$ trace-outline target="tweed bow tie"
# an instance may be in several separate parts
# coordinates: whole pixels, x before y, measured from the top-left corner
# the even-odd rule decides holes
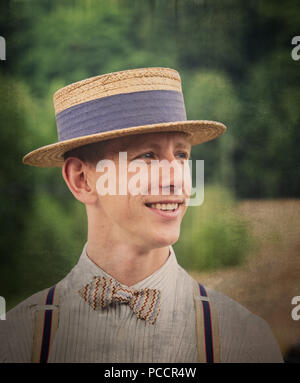
[[[112,278],[108,278],[104,276],[95,276],[93,280],[78,291],[80,295],[94,310],[98,310],[101,308],[105,308],[112,303],[127,303],[131,308],[138,318],[148,321],[152,324],[154,324],[159,313],[160,307],[160,291],[156,289],[152,289],[146,288],[138,290],[122,286],[121,284]]]

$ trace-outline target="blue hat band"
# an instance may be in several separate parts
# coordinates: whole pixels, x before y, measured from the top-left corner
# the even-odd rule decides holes
[[[89,101],[76,105],[62,111],[56,115],[59,142],[75,138],[94,134],[140,126],[162,123],[183,121],[187,120],[183,97],[181,92],[166,90],[151,90],[110,96]]]

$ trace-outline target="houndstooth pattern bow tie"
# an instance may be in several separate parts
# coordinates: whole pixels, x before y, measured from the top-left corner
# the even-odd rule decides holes
[[[95,276],[92,281],[83,287],[78,291],[79,295],[95,310],[99,310],[101,308],[105,308],[112,303],[127,303],[136,315],[139,318],[154,324],[160,311],[160,291],[156,289],[152,289],[146,288],[138,290],[125,287],[112,278],[108,278],[104,276]]]

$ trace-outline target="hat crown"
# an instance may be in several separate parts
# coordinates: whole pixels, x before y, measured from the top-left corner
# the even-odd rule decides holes
[[[115,95],[137,92],[156,90],[167,90],[176,91],[182,93],[180,74],[176,70],[169,68],[153,67],[151,68],[142,68],[122,71],[96,76],[70,84],[58,90],[53,97],[54,106],[56,115],[64,110],[76,105],[86,102]]]

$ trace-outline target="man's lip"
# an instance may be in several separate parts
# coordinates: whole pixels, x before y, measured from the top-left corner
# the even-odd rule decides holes
[[[180,213],[182,203],[178,203],[178,205],[176,209],[174,210],[162,210],[154,208],[151,207],[151,203],[150,206],[147,206],[149,204],[146,204],[146,205],[147,209],[151,210],[153,213],[158,215],[168,220],[173,220],[177,218]]]
[[[184,200],[162,200],[160,201],[153,201],[145,202],[145,205],[160,204],[172,204],[176,203],[179,204],[183,204],[184,202]]]

